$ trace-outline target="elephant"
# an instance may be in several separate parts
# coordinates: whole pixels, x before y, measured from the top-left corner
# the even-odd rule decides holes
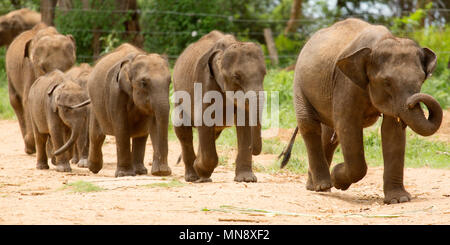
[[[66,78],[64,73],[58,70],[55,70],[40,77],[32,84],[28,97],[29,104],[29,109],[36,145],[37,169],[50,169],[47,160],[48,154],[46,150],[46,144],[49,137],[55,150],[52,155],[55,159],[56,171],[63,172],[71,172],[69,161],[71,155],[69,150],[76,142],[81,149],[87,141],[88,133],[87,135],[88,106],[90,102],[86,92],[76,83],[71,80]]]
[[[76,66],[74,66],[67,71],[65,72],[66,76],[72,80],[77,83],[84,89],[87,91],[87,83],[88,77],[91,71],[92,71],[92,67],[87,63],[81,63],[80,65]]]
[[[168,131],[170,106],[169,101],[169,88],[171,81],[171,77],[167,61],[157,54],[149,54],[128,43],[124,43],[98,60],[88,78],[87,87],[89,96],[91,100],[91,109],[89,127],[89,148],[88,165],[91,172],[98,173],[103,165],[103,160],[101,148],[106,135],[115,135],[117,154],[117,167],[115,173],[115,177],[142,175],[148,174],[144,164],[144,159],[146,143],[149,133],[153,148],[153,157],[151,175],[166,176],[172,173],[167,161],[168,153]],[[130,146],[130,137],[133,141]]]
[[[10,102],[18,119],[25,146],[25,153],[30,154],[35,153],[35,145],[31,122],[29,117],[27,101],[29,90],[34,81],[41,76],[56,69],[60,70],[63,72],[69,69],[75,63],[76,55],[76,47],[74,38],[70,35],[62,35],[53,27],[48,27],[43,23],[39,23],[31,29],[20,34],[10,45],[6,53],[6,69],[8,81],[8,89]]]
[[[41,21],[41,14],[35,11],[25,8],[20,9],[12,11],[7,14],[0,16],[0,46],[6,46],[10,45],[13,40],[21,33],[32,28]]]
[[[87,83],[88,77],[91,71],[92,71],[92,67],[87,63],[81,63],[80,65],[74,66],[65,73],[65,76],[69,79],[81,86],[83,90],[87,93]],[[74,144],[72,156],[71,163],[78,164],[78,167],[88,167],[87,161],[89,145],[89,141],[87,140],[82,148],[78,148],[78,144]],[[90,106],[86,109],[88,109],[88,117],[86,129],[90,128],[88,127],[89,122]],[[87,131],[88,134],[88,129]]]
[[[202,84],[201,96],[203,96],[210,92],[218,94],[223,98],[227,93],[242,92],[240,93],[254,92],[253,97],[259,101],[257,106],[258,118],[260,118],[262,111],[262,98],[259,93],[264,91],[263,82],[266,72],[264,56],[260,46],[251,42],[240,42],[234,36],[214,30],[202,37],[196,42],[189,45],[182,53],[176,61],[173,72],[174,92],[186,92],[192,98],[185,108],[194,111],[195,89],[196,84]],[[252,169],[252,155],[259,155],[262,147],[261,132],[261,120],[253,124],[249,124],[249,108],[247,102],[245,107],[239,107],[234,99],[224,104],[223,108],[227,107],[233,109],[233,113],[225,120],[231,120],[231,124],[218,121],[214,125],[203,123],[195,125],[195,121],[202,120],[201,115],[191,115],[187,124],[174,125],[174,129],[182,147],[182,158],[185,165],[185,181],[190,182],[211,182],[211,176],[218,163],[218,157],[215,145],[215,141],[226,127],[236,126],[238,150],[236,161],[235,175],[234,182],[256,182],[257,178]],[[193,146],[193,127],[197,128],[199,144],[196,157]],[[238,110],[244,110],[246,121],[240,125],[236,123],[236,115]],[[216,111],[215,117],[225,119],[226,113],[224,108],[223,113]],[[203,114],[212,103],[202,103],[201,111]],[[178,101],[174,101],[176,107],[183,105]]]
[[[407,125],[419,135],[428,136],[436,132],[442,121],[442,110],[438,102],[431,96],[420,92],[421,86],[434,70],[437,58],[433,51],[425,47],[421,47],[413,40],[394,36],[387,28],[381,25],[374,25],[355,18],[350,18],[318,31],[309,39],[299,54],[294,73],[294,104],[298,127],[307,149],[309,167],[306,188],[313,191],[328,191],[333,187],[344,190],[363,178],[367,172],[367,166],[364,155],[363,136],[363,129],[372,125],[382,116],[381,135],[384,164],[383,184],[384,202],[390,204],[411,201],[411,196],[406,190],[403,183],[404,160],[406,139],[405,133]],[[335,149],[340,144],[345,162],[334,165],[331,174],[329,169]],[[288,162],[294,140],[291,140],[282,163],[282,167]],[[429,113],[428,119],[423,113],[420,102],[427,106]]]

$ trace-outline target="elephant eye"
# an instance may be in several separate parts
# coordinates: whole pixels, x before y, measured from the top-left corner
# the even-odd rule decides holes
[[[140,83],[140,87],[142,88],[146,88],[147,86],[147,84],[145,80],[141,80]]]
[[[234,80],[239,81],[241,80],[241,76],[238,74],[234,74],[233,77]]]
[[[391,82],[389,80],[385,80],[384,79],[383,84],[386,88],[390,88],[391,86]]]

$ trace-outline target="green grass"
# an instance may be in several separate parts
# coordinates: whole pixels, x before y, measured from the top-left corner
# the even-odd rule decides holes
[[[164,183],[155,183],[146,185],[143,187],[148,187],[153,188],[157,187],[168,188],[181,187],[185,185],[185,184],[176,179],[172,179],[170,182]]]
[[[63,188],[63,189],[70,188],[72,192],[80,193],[95,192],[104,190],[104,189],[90,182],[80,180],[75,182],[66,184]]]

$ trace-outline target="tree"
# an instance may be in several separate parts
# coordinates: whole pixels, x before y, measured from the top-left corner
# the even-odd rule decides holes
[[[41,0],[40,10],[41,14],[41,18],[44,23],[50,26],[54,26],[55,11],[57,0]]]
[[[302,10],[302,0],[294,0],[292,3],[291,11],[289,20],[287,23],[287,25],[284,31],[285,35],[291,32],[294,32],[296,29],[298,25],[298,20],[301,14]]]

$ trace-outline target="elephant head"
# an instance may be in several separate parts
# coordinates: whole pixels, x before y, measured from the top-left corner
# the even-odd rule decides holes
[[[19,33],[25,29],[25,27],[23,21],[20,16],[16,15],[6,15],[0,17],[0,46],[9,45]]]
[[[55,83],[50,86],[47,92],[49,99],[49,105],[53,113],[57,113],[58,117],[62,120],[64,124],[71,128],[71,135],[68,141],[59,149],[54,152],[54,155],[58,155],[64,152],[73,146],[73,145],[77,140],[84,143],[87,142],[88,132],[87,126],[88,110],[88,106],[90,103],[87,93],[77,84],[70,80],[65,80],[60,83]]]
[[[33,38],[26,43],[25,48],[25,57],[29,57],[34,67],[36,77],[40,76],[55,70],[65,71],[69,69],[74,65],[76,58],[76,46],[75,41],[72,35],[63,35],[57,32],[57,30],[53,27],[46,27],[39,30]]]
[[[21,9],[12,11],[7,14],[0,17],[0,46],[9,45],[14,39],[17,36],[22,32],[31,28],[40,21],[41,17],[39,13],[25,8]]]
[[[171,81],[171,75],[169,69],[168,62],[161,56],[157,54],[142,54],[132,54],[118,62],[108,71],[107,79],[112,79],[111,83],[116,84],[121,91],[128,96],[129,100],[139,112],[145,115],[154,115],[156,119],[156,126],[158,129],[158,143],[164,152],[168,150],[168,126],[170,106],[169,103],[169,88]]]
[[[207,85],[217,89],[224,93],[227,91],[234,91],[232,92],[242,91],[245,95],[249,92],[253,92],[255,97],[253,101],[257,103],[256,110],[257,108],[257,118],[256,125],[251,125],[252,139],[252,155],[258,155],[261,151],[262,146],[261,137],[261,124],[260,120],[263,107],[263,102],[264,98],[260,96],[260,92],[264,91],[263,86],[263,82],[266,71],[264,56],[261,48],[256,44],[249,42],[240,42],[230,35],[226,35],[217,41],[213,47],[200,58],[195,69],[195,76],[198,81],[207,81]],[[247,102],[245,110],[249,111],[249,105]]]
[[[421,48],[413,40],[391,37],[387,37],[379,41],[371,47],[358,47],[350,46],[344,53],[344,57],[337,62],[337,65],[344,74],[357,85],[368,92],[372,103],[377,110],[386,115],[397,118],[408,126],[415,132],[423,136],[429,136],[436,132],[439,128],[442,121],[442,110],[438,102],[431,96],[420,92],[422,85],[431,74],[436,66],[436,56],[434,52],[427,48]],[[428,109],[430,115],[426,118],[420,106],[420,102],[424,103]]]

